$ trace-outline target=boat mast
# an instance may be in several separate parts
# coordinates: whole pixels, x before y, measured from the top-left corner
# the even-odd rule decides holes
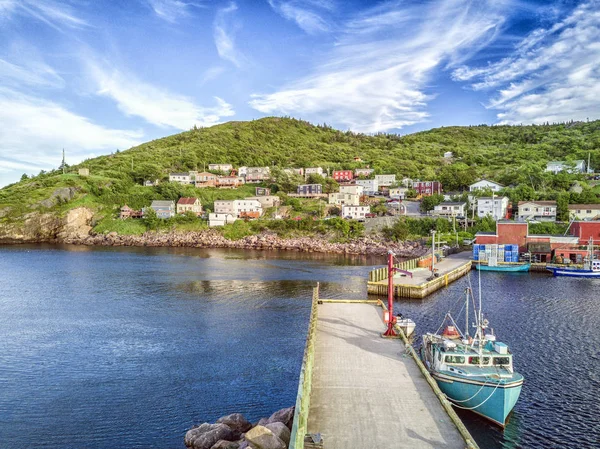
[[[468,286],[465,290],[466,296],[466,318],[465,337],[468,341],[469,333],[469,290]]]
[[[482,310],[482,305],[481,282],[481,271],[479,271],[478,281],[479,305],[479,309],[477,315],[478,338],[479,367],[483,366],[482,360],[483,356],[483,335]]]

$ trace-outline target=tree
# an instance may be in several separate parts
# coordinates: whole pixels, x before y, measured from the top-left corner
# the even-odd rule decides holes
[[[567,192],[564,192],[559,194],[556,200],[557,202],[557,219],[560,221],[569,221],[569,212],[568,208],[570,196]]]
[[[28,175],[24,173],[21,177],[20,180],[21,182],[25,181],[29,179]]]
[[[444,196],[441,194],[432,194],[434,195],[426,196],[421,200],[420,208],[421,212],[426,213],[434,209],[434,207],[438,205],[444,201]]]
[[[449,165],[443,166],[439,173],[438,178],[446,190],[462,190],[467,188],[475,181],[476,175],[475,169],[463,163],[456,163]]]
[[[147,207],[144,211],[144,217],[143,219],[148,229],[154,229],[154,230],[158,229],[161,223],[161,219],[157,216],[156,212],[153,208],[149,207]]]

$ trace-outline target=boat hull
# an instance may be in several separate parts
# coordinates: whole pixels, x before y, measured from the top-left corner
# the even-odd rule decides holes
[[[486,418],[503,427],[508,416],[514,407],[520,395],[523,382],[522,376],[514,380],[495,379],[481,380],[473,380],[437,373],[432,373],[440,388],[453,403],[460,408],[468,409]]]
[[[476,264],[476,269],[482,271],[510,272],[527,272],[530,268],[530,264],[516,265],[503,265],[493,266]]]
[[[551,267],[547,267],[547,270],[552,272],[555,277],[563,276],[566,277],[592,278],[596,278],[600,279],[600,271],[584,270],[570,269]]]

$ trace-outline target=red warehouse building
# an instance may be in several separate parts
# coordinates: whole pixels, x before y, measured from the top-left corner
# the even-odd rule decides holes
[[[353,170],[334,170],[332,174],[333,179],[338,182],[343,182],[352,181],[354,178],[354,174]]]

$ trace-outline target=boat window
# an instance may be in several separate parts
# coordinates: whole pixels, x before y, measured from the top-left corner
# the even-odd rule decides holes
[[[510,365],[510,358],[508,357],[494,357],[493,362],[494,365]]]
[[[479,357],[477,356],[473,357],[469,357],[469,364],[478,365],[479,365]],[[483,365],[486,365],[490,363],[490,357],[483,357]]]
[[[445,362],[448,363],[459,363],[461,364],[465,362],[465,357],[463,356],[451,356],[447,355],[445,358]]]

